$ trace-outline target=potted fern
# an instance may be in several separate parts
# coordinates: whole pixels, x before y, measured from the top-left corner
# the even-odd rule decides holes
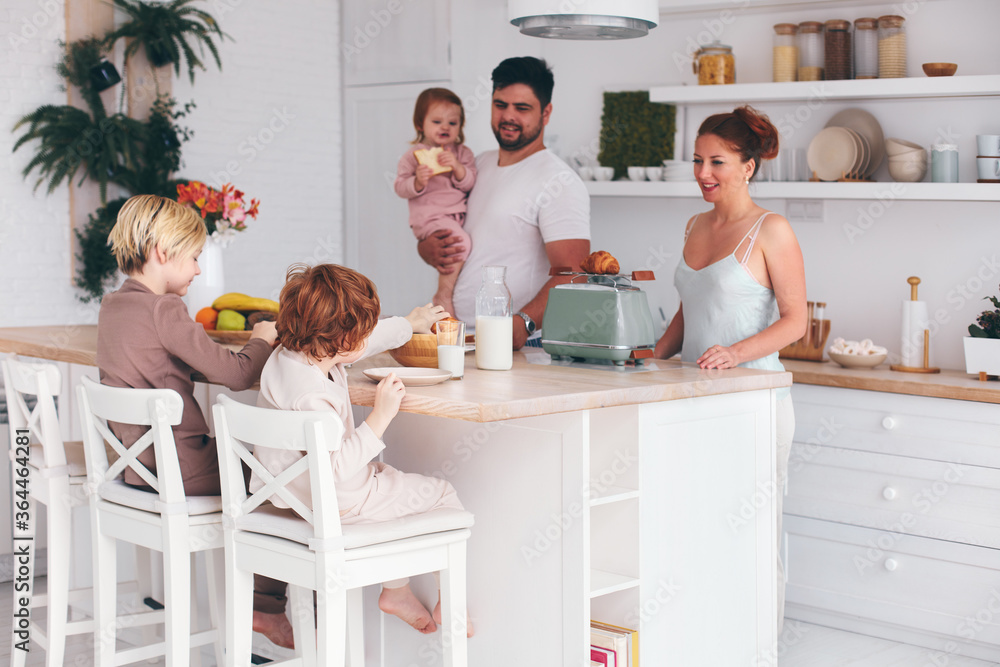
[[[977,317],[977,323],[969,326],[969,336],[963,338],[967,373],[976,374],[1000,375],[1000,299],[994,296],[988,296],[983,299],[990,301],[995,309],[985,310]]]

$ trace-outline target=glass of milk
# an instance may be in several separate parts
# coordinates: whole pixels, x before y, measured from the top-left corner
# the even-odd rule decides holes
[[[436,323],[437,339],[438,368],[452,373],[452,379],[461,379],[464,375],[465,345],[465,322],[450,320],[443,320]]]

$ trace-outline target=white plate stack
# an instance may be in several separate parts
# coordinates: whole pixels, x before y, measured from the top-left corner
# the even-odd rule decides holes
[[[690,161],[676,160],[663,160],[663,181],[695,181],[694,170],[694,163]]]

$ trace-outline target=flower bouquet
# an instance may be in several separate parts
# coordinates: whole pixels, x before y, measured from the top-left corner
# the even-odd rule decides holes
[[[257,219],[259,200],[252,199],[248,207],[245,201],[243,192],[238,190],[230,183],[224,184],[219,191],[197,181],[192,181],[186,184],[177,184],[177,203],[197,209],[204,221],[210,237],[224,246],[234,237],[236,232],[246,230],[246,217]]]

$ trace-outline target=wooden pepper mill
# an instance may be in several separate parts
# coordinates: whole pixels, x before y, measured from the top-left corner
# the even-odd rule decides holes
[[[918,277],[912,276],[907,279],[911,289],[910,301],[903,301],[902,310],[901,342],[903,350],[902,360],[907,361],[907,346],[913,346],[922,336],[922,366],[899,364],[891,364],[890,369],[895,371],[921,373],[939,373],[941,368],[929,367],[929,346],[930,342],[926,304],[917,300],[917,287],[921,281]]]

